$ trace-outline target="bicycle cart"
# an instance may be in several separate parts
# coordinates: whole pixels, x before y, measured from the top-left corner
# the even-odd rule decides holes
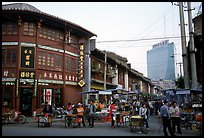
[[[141,132],[144,133],[144,118],[139,116],[131,116],[130,119],[129,128],[130,126],[130,131],[132,132],[137,130],[137,127],[139,127]]]
[[[78,114],[67,114],[65,117],[65,126],[66,128],[71,127],[75,128],[79,125],[77,124],[82,122],[82,118],[78,118],[77,115]]]
[[[43,114],[45,115],[41,114],[40,114],[35,115],[39,118],[37,119],[38,121],[37,120],[38,126],[39,127],[50,127],[52,124],[52,115],[50,114]]]
[[[120,115],[120,126],[122,123],[123,127],[129,127],[130,119],[129,113],[130,114],[128,111],[122,111]]]

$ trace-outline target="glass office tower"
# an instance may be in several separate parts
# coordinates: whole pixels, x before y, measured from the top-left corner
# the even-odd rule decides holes
[[[148,78],[152,79],[150,80],[156,80],[154,81],[161,80],[175,80],[175,64],[173,56],[174,56],[174,51],[175,45],[172,41],[172,43],[169,43],[169,40],[166,40],[159,43],[155,44],[151,50],[147,51],[147,72]]]

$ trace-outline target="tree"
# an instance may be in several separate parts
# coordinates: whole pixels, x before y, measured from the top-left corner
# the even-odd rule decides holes
[[[184,89],[185,88],[184,83],[184,79],[181,75],[176,81],[176,84],[177,88]]]

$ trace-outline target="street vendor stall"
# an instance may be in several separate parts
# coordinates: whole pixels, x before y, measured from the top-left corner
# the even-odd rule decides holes
[[[131,132],[138,130],[137,129],[138,126],[140,129],[141,134],[143,131],[144,133],[144,118],[140,116],[131,116],[130,119],[130,123],[129,124]]]

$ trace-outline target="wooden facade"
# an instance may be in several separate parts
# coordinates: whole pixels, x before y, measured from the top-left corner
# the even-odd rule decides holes
[[[54,106],[62,106],[69,102],[74,103],[82,102],[82,95],[78,94],[83,88],[77,83],[83,79],[85,72],[83,66],[84,54],[84,48],[86,48],[86,43],[91,37],[96,35],[82,27],[64,20],[42,12],[30,5],[26,4],[16,4],[2,5],[2,80],[2,109],[4,113],[8,107],[21,112],[26,115],[32,115],[32,112],[41,108],[45,101],[49,101]]]

